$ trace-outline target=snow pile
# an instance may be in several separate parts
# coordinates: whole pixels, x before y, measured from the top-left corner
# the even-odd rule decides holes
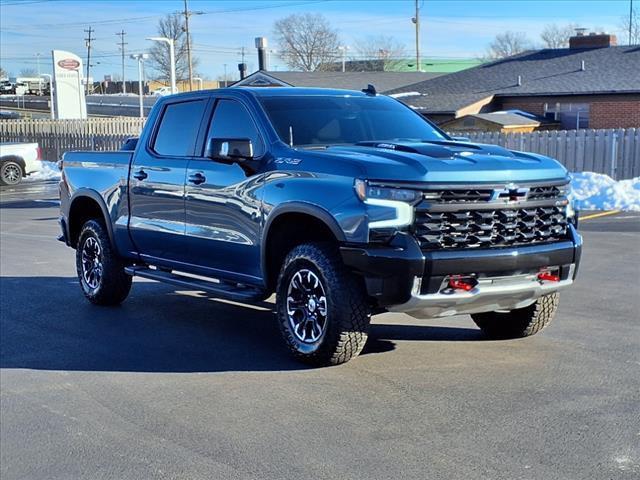
[[[31,174],[25,178],[25,181],[38,181],[55,180],[60,178],[61,173],[57,166],[56,162],[44,161],[40,161],[41,166],[39,170]]]
[[[592,172],[585,172],[581,173],[573,173],[571,183],[572,190],[570,196],[574,208],[578,210],[617,210],[640,211],[640,177],[628,180],[615,181],[606,175]]]
[[[389,95],[390,97],[395,98],[399,98],[415,96],[419,96],[423,95],[419,92],[401,92],[403,93],[398,93]]]

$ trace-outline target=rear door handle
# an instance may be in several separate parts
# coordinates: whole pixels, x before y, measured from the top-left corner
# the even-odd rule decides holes
[[[188,181],[193,184],[198,185],[205,182],[206,178],[203,174],[198,172],[198,173],[193,174],[188,177]]]
[[[148,176],[145,171],[141,169],[133,174],[133,177],[140,181],[145,180]]]

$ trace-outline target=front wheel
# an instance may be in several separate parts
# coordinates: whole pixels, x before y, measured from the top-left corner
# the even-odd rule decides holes
[[[16,185],[20,183],[23,177],[24,173],[22,168],[20,164],[14,161],[9,160],[2,163],[0,167],[0,185]]]
[[[76,266],[81,288],[86,298],[92,303],[98,305],[117,305],[123,302],[129,294],[132,283],[132,278],[124,272],[125,265],[113,250],[106,230],[101,222],[94,220],[89,220],[83,226],[79,238],[76,250]]]
[[[537,333],[548,325],[555,316],[559,300],[559,293],[553,293],[538,298],[533,304],[523,308],[513,310],[505,313],[493,312],[473,314],[471,316],[473,320],[488,338],[497,339],[514,338],[530,336]]]
[[[276,304],[278,321],[282,335],[289,349],[295,357],[307,363],[317,366],[337,365],[348,361],[359,354],[366,343],[371,315],[371,311],[363,282],[344,267],[336,249],[329,244],[312,243],[296,246],[286,257],[278,279]]]

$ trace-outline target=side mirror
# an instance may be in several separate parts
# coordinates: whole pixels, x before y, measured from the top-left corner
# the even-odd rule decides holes
[[[226,163],[237,162],[239,163],[253,158],[253,149],[251,140],[246,138],[236,139],[231,139],[211,138],[208,143],[206,152],[206,156],[214,160],[221,161]]]

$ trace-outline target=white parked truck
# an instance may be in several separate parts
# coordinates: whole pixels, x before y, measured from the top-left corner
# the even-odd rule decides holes
[[[0,143],[0,185],[16,185],[21,182],[24,177],[41,169],[41,152],[38,143]]]

